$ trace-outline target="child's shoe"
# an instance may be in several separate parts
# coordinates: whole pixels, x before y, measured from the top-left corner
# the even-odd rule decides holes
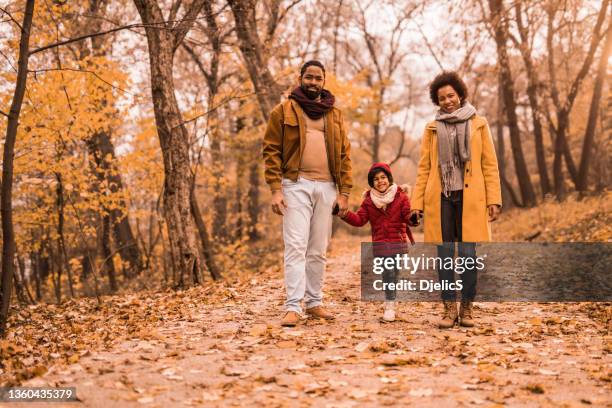
[[[388,302],[385,302],[385,307],[383,316],[383,320],[388,322],[392,322],[395,321],[395,302],[390,301],[386,301]]]

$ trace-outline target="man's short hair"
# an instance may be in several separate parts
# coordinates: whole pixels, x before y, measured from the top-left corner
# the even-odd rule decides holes
[[[456,91],[462,103],[468,96],[468,90],[466,85],[460,77],[457,72],[453,71],[444,71],[435,77],[429,87],[430,97],[432,101],[435,105],[439,105],[438,95],[437,93],[439,89],[445,86],[449,85]]]
[[[323,65],[320,61],[316,60],[309,60],[302,65],[300,72],[300,77],[302,77],[309,66],[316,66],[321,68],[323,72],[324,76],[325,74],[325,69]]]

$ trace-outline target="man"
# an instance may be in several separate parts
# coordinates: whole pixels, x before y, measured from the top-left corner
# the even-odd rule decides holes
[[[325,87],[325,69],[321,62],[314,60],[305,63],[301,68],[298,87],[293,90],[288,99],[275,107],[271,112],[263,143],[263,155],[265,166],[265,179],[272,192],[272,211],[283,216],[284,266],[286,293],[285,314],[281,322],[283,326],[294,326],[299,322],[301,311],[301,301],[304,300],[307,315],[332,321],[334,316],[322,307],[322,288],[328,242],[331,234],[332,210],[337,203],[340,215],[344,216],[348,208],[348,198],[352,185],[352,172],[350,156],[350,145],[341,111],[334,106],[335,98]]]

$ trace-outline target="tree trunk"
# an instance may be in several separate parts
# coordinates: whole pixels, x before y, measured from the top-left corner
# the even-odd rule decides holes
[[[247,168],[246,152],[244,147],[240,146],[237,153],[236,174],[236,185],[237,183],[234,211],[235,224],[234,229],[234,240],[238,240],[243,237],[245,230],[244,197],[243,189],[244,181],[244,174],[246,174]],[[245,127],[244,119],[240,117],[236,117],[234,124],[235,125],[234,132],[235,134],[239,134]],[[240,105],[242,108],[242,101]]]
[[[92,164],[93,171],[100,182],[105,182],[112,194],[120,194],[124,189],[120,173],[115,164],[116,162],[115,150],[108,131],[101,131],[92,136],[87,142],[90,153],[94,160]],[[143,269],[141,253],[133,233],[128,216],[128,205],[122,198],[119,203],[120,208],[105,209],[110,215],[113,235],[117,249],[122,259],[128,262],[129,277],[133,277]]]
[[[118,289],[116,278],[116,273],[112,256],[112,252],[110,240],[111,221],[109,215],[102,216],[102,262],[102,266],[107,273],[109,280],[109,285],[111,292],[115,293]]]
[[[201,10],[205,0],[193,0],[183,18],[176,23],[170,21],[164,24],[165,19],[156,0],[134,0],[145,28],[148,43],[152,97],[157,129],[164,161],[164,193],[163,197],[164,213],[168,229],[170,247],[176,250],[174,260],[175,266],[178,271],[178,277],[175,283],[179,288],[198,282],[202,267],[195,234],[195,227],[191,210],[191,173],[189,159],[189,136],[176,99],[173,77],[173,58],[176,50],[193,24],[195,18]]]
[[[266,123],[270,113],[274,106],[280,101],[281,89],[274,79],[268,67],[268,60],[257,32],[257,28],[255,16],[256,8],[256,0],[227,0],[230,6],[235,20],[235,30],[239,45],[249,76],[254,87],[260,109]]]
[[[194,191],[191,196],[191,209],[198,231],[202,249],[202,256],[207,266],[213,280],[218,280],[222,278],[220,271],[214,259],[212,252],[213,245],[212,244],[207,231],[206,226],[201,216],[201,214]]]
[[[94,160],[96,166],[92,165],[93,171],[97,178],[101,182],[105,181],[112,193],[120,193],[124,189],[120,174],[115,164],[116,160],[115,149],[111,139],[111,129],[106,128],[94,134],[87,142],[89,151]],[[127,204],[121,199],[118,205],[122,208],[105,209],[105,211],[110,212],[114,238],[119,253],[122,259],[128,263],[128,276],[133,276],[139,273],[143,268],[141,254],[130,225]],[[88,32],[101,32],[103,24],[107,18],[108,0],[89,0],[88,12],[92,18],[85,19],[86,23],[81,25],[78,34],[82,35]],[[91,38],[91,47],[84,41],[79,42],[80,62],[82,69],[87,69],[87,63],[88,57],[92,56],[107,58],[109,49],[108,44],[110,36],[100,36]],[[108,105],[107,100],[102,100],[100,105],[104,106]],[[99,88],[103,88],[106,84],[100,84]]]
[[[504,101],[504,105],[510,134],[511,145],[516,173],[521,193],[523,204],[528,207],[533,207],[536,203],[535,194],[531,182],[522,149],[516,109],[516,102],[514,93],[513,82],[506,45],[508,36],[506,22],[502,19],[503,11],[502,0],[489,0],[489,4],[494,22],[494,32],[499,64],[501,84],[500,85]]]
[[[501,92],[498,92],[498,98],[497,121],[496,126],[497,148],[498,165],[502,190],[502,201],[507,202],[509,197],[514,206],[520,207],[522,206],[512,186],[506,177],[506,160],[505,153],[504,128],[504,122],[503,99]]]
[[[30,285],[28,284],[30,279],[26,278],[27,274],[25,263],[25,260],[21,257],[18,256],[18,260],[19,272],[19,279],[23,284],[24,289],[28,299],[28,304],[35,304],[36,302],[30,290]]]
[[[565,128],[566,126],[565,121],[566,117],[563,115],[558,115],[558,122],[557,129],[555,133],[554,148],[553,171],[555,194],[559,200],[565,196],[565,189],[563,173],[563,138],[565,138]]]
[[[587,190],[588,186],[588,172],[598,115],[605,81],[608,62],[612,47],[612,23],[607,30],[606,38],[600,59],[595,80],[593,94],[590,106],[587,127],[585,131],[577,181],[577,190],[583,192]]]
[[[219,141],[219,134],[214,128],[211,134],[211,143],[210,145],[211,151],[213,183],[212,184],[215,191],[213,199],[213,206],[215,214],[213,221],[213,235],[215,240],[223,242],[227,236],[227,188],[224,164]]]
[[[551,192],[551,187],[546,163],[543,139],[543,134],[541,121],[539,115],[539,109],[537,99],[537,93],[536,84],[532,82],[534,80],[530,78],[527,91],[531,110],[534,132],[535,150],[540,182],[541,193],[543,197]]]
[[[534,66],[529,43],[528,28],[524,25],[522,13],[522,3],[519,1],[515,3],[516,16],[516,20],[521,40],[521,44],[517,44],[525,65],[527,77],[527,91],[531,112],[534,136],[536,158],[540,180],[541,193],[543,197],[551,192],[551,186],[546,163],[543,139],[543,134],[540,109],[537,95],[539,82],[536,70]]]
[[[258,225],[260,212],[259,189],[259,163],[255,160],[251,165],[249,171],[248,201],[249,225],[250,226],[248,231],[250,240],[254,241],[259,239]]]
[[[60,279],[64,267],[66,270],[70,296],[74,298],[74,289],[72,279],[72,274],[67,255],[64,233],[64,206],[63,183],[60,173],[56,173],[57,186],[56,189],[56,201],[58,216],[58,223],[57,227],[58,239],[58,279]]]
[[[13,97],[9,113],[3,154],[1,191],[0,196],[0,211],[2,226],[2,276],[0,290],[0,338],[5,335],[10,303],[14,270],[15,243],[12,214],[12,198],[13,176],[14,150],[19,122],[19,118],[26,87],[29,55],[29,44],[35,0],[26,0],[24,17],[21,27],[17,76]]]
[[[38,302],[41,297],[40,278],[39,263],[38,258],[38,254],[34,252],[30,252],[30,260],[32,267],[32,271],[34,279],[35,291],[35,297]]]
[[[569,127],[569,119],[574,102],[583,81],[589,71],[599,44],[604,36],[600,31],[606,18],[610,1],[604,0],[600,9],[587,52],[582,61],[581,66],[574,80],[570,86],[566,97],[562,102],[556,83],[556,73],[553,38],[555,34],[554,21],[557,9],[553,1],[547,8],[547,33],[546,40],[548,55],[548,66],[551,88],[551,97],[556,110],[557,125],[555,130],[553,172],[555,188],[555,193],[559,199],[563,198],[565,191],[562,163],[564,158],[571,177],[577,188],[578,180],[578,172],[573,161],[567,140],[567,134]]]

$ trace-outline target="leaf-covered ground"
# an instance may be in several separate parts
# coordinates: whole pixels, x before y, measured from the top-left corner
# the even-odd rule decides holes
[[[2,346],[2,352],[14,366],[21,362],[32,377],[23,385],[75,386],[84,407],[251,406],[327,406],[331,407],[404,406],[410,403],[419,406],[558,406],[611,405],[611,368],[610,305],[581,304],[477,303],[478,328],[441,331],[435,326],[441,306],[431,303],[404,303],[399,306],[399,322],[381,323],[381,304],[359,301],[359,240],[342,235],[334,240],[329,258],[325,290],[327,304],[338,316],[333,324],[309,319],[292,329],[279,327],[284,295],[281,270],[275,267],[229,286],[218,284],[181,292],[147,293],[105,299],[107,305],[98,310],[92,301],[80,301],[58,307],[38,306],[23,312],[32,314],[36,323],[20,326]],[[37,343],[20,341],[21,336],[36,336]],[[42,315],[48,319],[40,327]]]
[[[599,241],[609,242],[612,238],[612,192],[607,192],[600,195],[586,197],[580,200],[576,194],[569,195],[566,200],[560,203],[550,199],[531,209],[512,209],[505,212],[500,220],[493,225],[494,239],[499,242],[523,241],[557,242],[587,242]]]

